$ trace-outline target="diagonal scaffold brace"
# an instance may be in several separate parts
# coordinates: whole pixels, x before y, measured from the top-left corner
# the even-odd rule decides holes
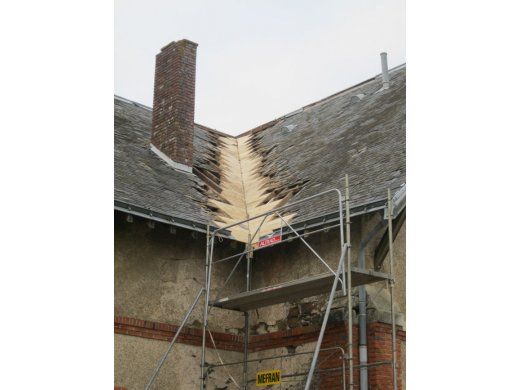
[[[318,339],[313,356],[311,365],[305,386],[305,390],[309,390],[311,385],[313,376],[317,362],[320,349],[322,343],[330,312],[335,293],[345,257],[348,250],[348,245],[345,243],[343,246],[339,263],[329,298],[326,310]]]
[[[177,339],[188,319],[196,306],[202,295],[206,287],[202,287],[199,291],[193,303],[187,313],[169,345],[167,349],[153,373],[146,386],[144,390],[149,390],[156,378],[166,359]]]

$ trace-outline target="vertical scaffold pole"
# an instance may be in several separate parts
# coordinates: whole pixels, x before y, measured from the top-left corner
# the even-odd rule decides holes
[[[214,241],[214,235],[210,241],[209,226],[208,224],[207,233],[206,263],[205,274],[205,298],[203,318],[202,346],[200,372],[201,372],[200,383],[200,390],[204,390],[205,386],[205,360],[206,338],[209,299],[210,299],[211,275],[212,261]]]
[[[247,390],[247,385],[248,367],[247,363],[248,357],[248,352],[249,330],[249,311],[244,311],[245,320],[244,343],[243,373],[243,389]],[[247,262],[246,277],[246,291],[250,291],[251,286],[250,281],[252,249],[251,240],[251,233],[248,236],[248,243],[246,247],[247,254],[246,257]]]
[[[388,189],[388,226],[389,248],[390,276],[390,293],[392,325],[392,362],[393,390],[397,390],[397,370],[396,347],[396,328],[395,321],[394,298],[394,284],[393,261],[393,231],[392,227],[393,213],[393,201],[391,195],[391,191],[392,190]]]
[[[347,249],[347,244],[344,244],[336,273],[333,284],[332,289],[330,293],[329,298],[320,331],[311,363],[304,390],[309,390],[312,382],[313,376],[317,362],[319,353],[323,339],[328,320],[330,314],[332,303],[336,290],[344,260],[346,255]]]
[[[352,320],[352,299],[351,262],[351,257],[350,224],[351,226],[350,217],[350,207],[349,182],[348,175],[345,175],[345,207],[346,229],[346,245],[347,249],[346,264],[347,281],[348,323],[348,348],[349,370],[349,390],[353,390],[354,388],[353,378],[354,374],[353,367],[353,363]],[[345,281],[345,264],[343,264],[343,281]]]

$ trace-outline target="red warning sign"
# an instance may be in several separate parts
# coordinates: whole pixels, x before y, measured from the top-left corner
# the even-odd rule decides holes
[[[255,247],[259,248],[262,247],[268,246],[281,241],[281,235],[277,235],[277,236],[270,237],[259,241],[260,242],[255,243]]]

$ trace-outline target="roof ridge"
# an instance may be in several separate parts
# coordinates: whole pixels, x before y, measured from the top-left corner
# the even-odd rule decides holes
[[[375,80],[379,77],[381,77],[381,73],[379,73],[374,76],[354,85],[348,87],[319,100],[313,102],[296,109],[275,119],[265,122],[253,128],[236,135],[228,134],[222,131],[220,131],[198,123],[193,123],[196,125],[202,127],[206,130],[211,131],[217,134],[234,138],[236,139],[265,129],[272,126],[276,123],[308,108],[327,101],[331,99],[353,90],[367,83]],[[115,94],[114,97],[119,100],[138,106],[147,110],[152,111],[152,108],[145,105],[120,96]],[[389,69],[388,73],[393,73],[406,67],[406,62]]]
[[[375,80],[382,75],[379,73],[374,76],[361,82],[334,93],[326,97],[303,106],[273,120],[264,123],[240,134],[236,136],[237,138],[260,130],[258,129],[262,128],[262,130],[273,125],[277,122],[281,120],[285,119],[291,116],[308,108],[327,101],[331,99],[353,90],[367,83]],[[392,73],[406,67],[406,62],[388,70]]]

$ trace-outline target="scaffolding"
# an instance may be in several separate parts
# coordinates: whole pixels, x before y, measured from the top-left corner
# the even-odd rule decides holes
[[[320,349],[320,353],[328,352],[324,359],[319,363],[323,364],[335,357],[341,361],[341,367],[335,368],[319,368],[319,364],[315,372],[318,374],[324,373],[328,374],[330,373],[339,372],[341,380],[341,389],[346,390],[346,367],[345,363],[347,354],[341,346],[333,346],[335,347],[324,348]],[[310,354],[314,354],[314,350],[307,352],[297,352],[253,359],[248,359],[247,363],[260,363],[273,360],[279,360],[278,364],[281,371],[284,370],[283,362],[286,360]],[[283,374],[284,383],[289,382],[297,382],[301,383],[305,381],[308,374],[308,371],[298,372],[288,374],[286,373]],[[214,369],[222,367],[227,367],[237,365],[242,365],[244,361],[238,361],[236,362],[208,365],[208,370]],[[255,382],[255,380],[248,379],[246,383],[250,384]]]
[[[304,390],[311,390],[320,352],[322,343],[334,298],[338,290],[347,298],[347,352],[342,353],[343,374],[342,378],[343,388],[347,386],[346,380],[345,361],[348,361],[348,389],[353,390],[354,367],[352,333],[352,289],[358,286],[383,281],[389,282],[390,294],[392,330],[392,367],[393,389],[397,390],[396,333],[393,290],[394,285],[393,272],[393,241],[392,228],[393,208],[390,188],[388,191],[388,203],[385,218],[388,218],[390,274],[351,266],[350,215],[350,203],[348,176],[345,176],[345,196],[337,189],[331,189],[292,203],[211,231],[207,228],[205,275],[205,284],[199,292],[163,357],[156,368],[145,389],[150,388],[184,325],[202,296],[205,295],[203,317],[202,346],[200,366],[200,390],[205,390],[209,369],[231,365],[242,364],[243,377],[241,386],[233,379],[237,387],[248,390],[248,364],[259,359],[249,359],[249,311],[284,302],[329,293],[328,301],[309,369],[305,374],[299,373],[291,376],[306,375]],[[251,261],[255,252],[281,244],[298,238],[326,268],[328,272],[251,290]],[[335,272],[305,238],[309,235],[326,229],[320,229],[300,234],[288,221],[287,213],[304,203],[336,193],[338,205],[337,215],[340,238],[340,256]],[[213,365],[206,364],[206,334],[213,338],[208,327],[208,317],[213,307],[244,312],[244,346],[242,362]],[[244,250],[237,254],[220,259],[214,259],[214,248],[215,240],[231,227],[245,224],[258,219],[262,219],[254,234],[250,234]],[[226,286],[244,258],[246,259],[245,291],[225,297],[220,297],[220,290]],[[217,293],[215,299],[211,299],[213,271],[213,265],[237,259],[231,271]],[[255,245],[260,241],[258,236],[261,228],[269,216],[275,216],[281,223],[277,238],[265,246]],[[372,364],[365,364],[363,368],[373,365],[388,364],[388,361]]]

